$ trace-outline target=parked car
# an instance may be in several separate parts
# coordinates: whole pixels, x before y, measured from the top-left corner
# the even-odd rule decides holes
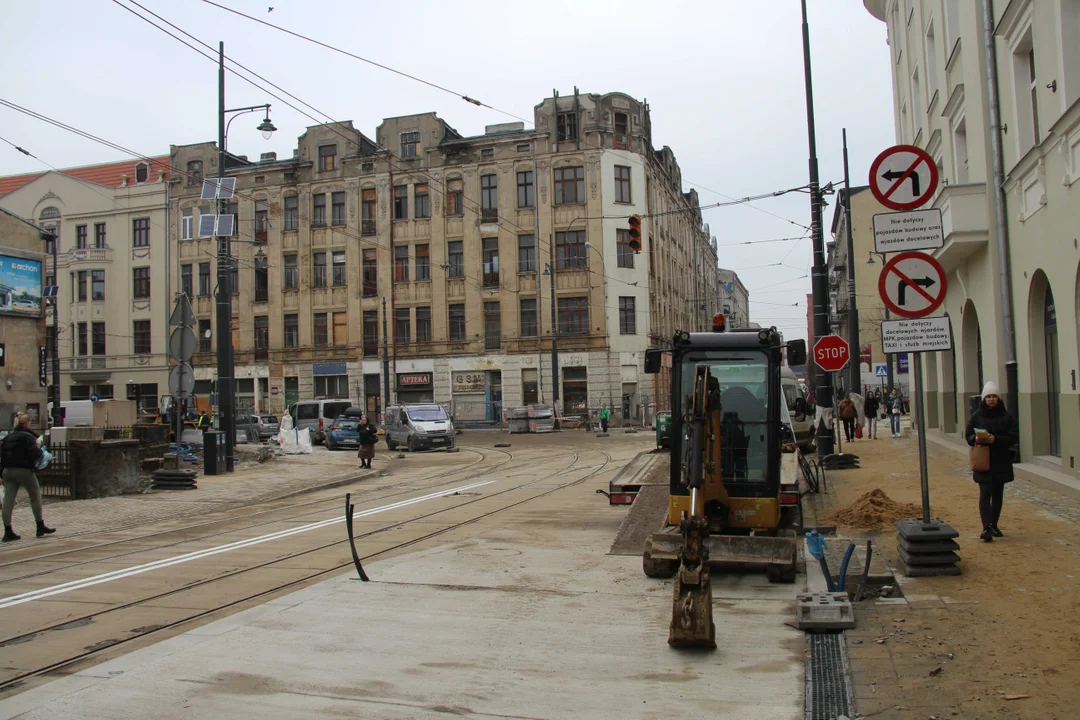
[[[455,444],[455,430],[451,420],[442,406],[431,404],[388,407],[384,415],[384,423],[385,439],[390,450],[394,450],[400,445],[404,445],[411,451],[429,448],[453,448]]]
[[[279,431],[279,421],[276,416],[268,414],[251,415],[251,424],[256,427],[260,441],[265,441],[277,435]]]
[[[351,403],[347,400],[311,400],[294,403],[288,411],[293,419],[294,427],[298,429],[309,429],[313,444],[322,444],[326,437],[326,431],[332,423],[350,407]]]
[[[330,425],[326,435],[326,446],[328,450],[335,450],[344,448],[353,449],[359,449],[359,417],[342,415]]]

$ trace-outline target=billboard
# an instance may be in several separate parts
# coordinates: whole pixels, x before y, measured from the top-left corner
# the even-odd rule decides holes
[[[38,317],[42,310],[42,282],[40,261],[4,255],[0,255],[0,313]]]

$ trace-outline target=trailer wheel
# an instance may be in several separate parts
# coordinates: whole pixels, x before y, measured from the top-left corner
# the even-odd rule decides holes
[[[643,555],[643,569],[646,576],[653,578],[664,579],[668,579],[674,576],[678,570],[678,561],[669,559],[654,559],[648,552]]]
[[[770,583],[777,583],[790,584],[795,582],[797,571],[797,551],[793,550],[790,563],[783,565],[769,565],[766,570],[766,574]]]

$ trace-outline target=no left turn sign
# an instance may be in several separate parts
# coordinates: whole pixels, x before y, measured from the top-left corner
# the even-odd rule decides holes
[[[879,154],[872,164],[870,170],[869,183],[872,193],[877,200],[887,207],[899,211],[910,210],[925,204],[933,195],[938,185],[938,173],[936,164],[930,155],[920,148],[908,145],[899,145],[890,148]]]
[[[885,305],[893,312],[902,317],[911,318],[925,317],[940,307],[945,298],[947,287],[946,273],[938,261],[929,255],[918,252],[907,252],[895,256],[886,263],[879,278],[879,293]]]

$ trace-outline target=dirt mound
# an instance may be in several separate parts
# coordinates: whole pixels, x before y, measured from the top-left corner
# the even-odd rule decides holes
[[[834,513],[830,519],[833,524],[859,530],[880,530],[902,519],[921,516],[921,510],[918,506],[908,503],[899,503],[891,499],[880,489],[875,489],[863,495],[849,506]]]

